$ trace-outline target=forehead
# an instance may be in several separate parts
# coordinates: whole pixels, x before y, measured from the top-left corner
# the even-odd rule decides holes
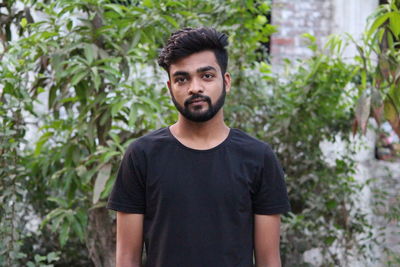
[[[210,50],[206,50],[206,51],[197,52],[185,57],[178,60],[172,64],[171,63],[169,71],[171,75],[172,74],[177,71],[183,71],[191,73],[192,72],[196,72],[197,69],[204,67],[210,66],[214,67],[217,71],[220,71],[220,68],[216,59],[214,52]]]

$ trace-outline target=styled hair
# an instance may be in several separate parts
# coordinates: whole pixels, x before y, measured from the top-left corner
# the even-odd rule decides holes
[[[184,28],[173,33],[172,33],[165,46],[159,54],[158,64],[168,72],[171,64],[182,58],[186,57],[192,54],[206,50],[212,50],[220,67],[223,74],[227,71],[228,55],[226,48],[228,44],[228,37],[226,34],[218,32],[212,28],[201,27],[203,28]]]

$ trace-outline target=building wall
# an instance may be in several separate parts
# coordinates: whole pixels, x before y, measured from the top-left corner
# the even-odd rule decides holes
[[[282,64],[282,60],[286,58],[290,59],[303,58],[311,55],[311,51],[307,48],[307,44],[301,34],[308,33],[318,37],[318,42],[322,42],[331,32],[333,13],[331,1],[311,0],[295,1],[297,0],[274,0],[272,6],[272,24],[278,27],[278,32],[271,37],[271,47],[272,65],[275,68]]]
[[[351,35],[355,40],[359,40],[362,34],[365,30],[367,26],[368,17],[372,14],[379,4],[379,0],[334,0],[332,5],[333,11],[333,19],[331,29],[333,34],[340,34],[347,33]],[[356,49],[354,45],[350,45],[345,51],[344,55],[348,57],[354,56],[356,53]]]
[[[279,70],[285,58],[292,60],[299,58],[304,58],[311,55],[311,51],[307,48],[307,44],[302,34],[307,33],[317,37],[317,42],[321,47],[325,42],[330,34],[334,34],[350,33],[356,40],[360,37],[366,26],[367,17],[371,14],[378,4],[379,0],[304,0],[300,1],[296,0],[274,0],[272,6],[272,24],[278,26],[278,32],[271,37],[271,61],[274,69]],[[351,47],[344,52],[349,56],[355,55],[355,47]]]
[[[273,71],[278,72],[283,68],[283,59],[295,60],[309,57],[312,53],[307,47],[307,43],[301,34],[308,33],[316,37],[318,46],[322,47],[330,34],[350,34],[355,40],[359,40],[367,25],[367,20],[379,4],[379,0],[273,0],[272,9],[272,24],[278,26],[278,32],[271,37],[271,60]],[[372,192],[372,188],[389,188],[387,192],[391,199],[383,206],[389,207],[399,199],[400,166],[399,162],[392,163],[374,159],[374,153],[375,141],[376,137],[374,131],[369,131],[366,137],[357,139],[353,141],[363,143],[362,148],[357,155],[353,155],[358,163],[356,179],[363,183],[368,179],[374,178],[378,181],[362,191],[363,200],[359,207],[369,214],[369,219],[375,226],[376,234],[381,226],[385,229],[382,237],[385,241],[385,245],[400,253],[400,235],[393,233],[399,233],[400,229],[397,221],[389,222],[372,210],[371,204],[377,200]],[[346,153],[345,144],[337,141],[333,143],[323,142],[320,147],[326,152],[327,161],[334,161],[335,156]],[[370,252],[381,259],[377,262],[360,262],[355,259],[350,261],[349,266],[359,267],[368,266],[386,266],[386,259],[381,247],[374,246]],[[305,252],[304,259],[314,266],[323,266],[318,248]],[[355,46],[350,44],[344,52],[344,56],[350,59],[356,55]]]

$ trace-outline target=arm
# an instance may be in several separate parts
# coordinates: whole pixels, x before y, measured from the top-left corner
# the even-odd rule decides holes
[[[255,214],[254,223],[254,241],[255,253],[256,267],[280,267],[281,265],[279,243],[280,245],[280,215],[261,215]]]
[[[116,267],[141,267],[142,265],[141,260],[142,256],[143,240],[143,222],[144,214],[134,214],[119,212],[117,212],[117,229],[116,252]]]

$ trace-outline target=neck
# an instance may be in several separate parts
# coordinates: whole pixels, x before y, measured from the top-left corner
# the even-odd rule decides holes
[[[223,112],[222,107],[215,116],[211,119],[205,122],[194,122],[187,119],[180,114],[178,120],[175,124],[170,127],[170,129],[174,134],[177,137],[194,140],[205,140],[220,139],[226,137],[229,132],[229,127],[225,124],[223,116]]]

